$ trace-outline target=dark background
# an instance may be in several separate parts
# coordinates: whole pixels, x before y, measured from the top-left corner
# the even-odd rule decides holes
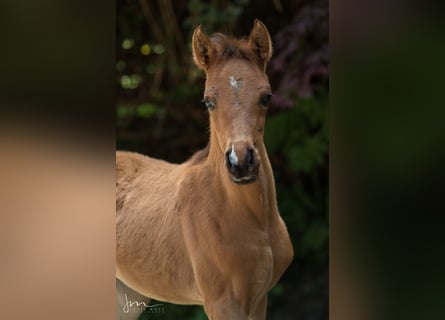
[[[131,150],[173,162],[182,162],[208,143],[208,115],[205,107],[200,103],[204,86],[204,75],[193,63],[191,51],[191,36],[195,27],[201,23],[207,33],[221,32],[239,36],[248,36],[255,18],[262,20],[268,28],[273,41],[274,55],[268,67],[268,73],[274,94],[266,125],[265,140],[275,176],[279,209],[288,227],[295,250],[294,261],[275,288],[269,294],[268,319],[327,319],[328,315],[328,87],[328,25],[329,13],[327,1],[254,1],[250,0],[176,1],[121,0],[117,2],[116,68],[117,116],[117,149]],[[162,319],[206,319],[201,307],[166,305]],[[145,319],[155,318],[155,315],[144,315]]]

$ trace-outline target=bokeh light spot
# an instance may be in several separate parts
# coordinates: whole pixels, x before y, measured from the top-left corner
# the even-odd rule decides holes
[[[164,53],[164,49],[163,45],[159,44],[156,44],[153,48],[154,53],[158,54],[159,55],[163,54]]]
[[[122,44],[122,48],[127,50],[133,47],[134,45],[134,40],[132,39],[127,38],[123,40]]]
[[[150,54],[151,50],[150,44],[146,43],[142,45],[140,49],[141,54],[146,55],[144,56],[148,56]]]
[[[116,66],[116,70],[119,71],[123,71],[125,69],[126,65],[125,61],[121,60],[119,60],[118,62],[117,60]]]

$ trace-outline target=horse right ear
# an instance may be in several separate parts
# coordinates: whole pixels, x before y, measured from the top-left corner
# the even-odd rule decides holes
[[[265,71],[268,62],[272,56],[273,51],[272,47],[272,43],[267,27],[258,19],[254,19],[254,26],[250,34],[249,39],[249,45],[253,51],[257,53],[258,56],[262,62],[262,65]]]
[[[195,30],[193,34],[192,41],[193,56],[194,60],[198,67],[203,68],[201,69],[207,70],[213,53],[213,47],[211,41],[207,35],[202,29],[200,24]]]

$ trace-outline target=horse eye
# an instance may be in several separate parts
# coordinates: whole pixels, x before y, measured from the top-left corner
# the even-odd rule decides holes
[[[203,102],[206,106],[208,109],[212,110],[216,107],[215,106],[214,102],[209,99],[209,97],[204,97],[204,99],[200,102]]]
[[[266,94],[265,93],[262,97],[261,95],[260,102],[261,104],[266,107],[268,106],[271,100],[272,96],[272,94],[268,94],[270,93]]]

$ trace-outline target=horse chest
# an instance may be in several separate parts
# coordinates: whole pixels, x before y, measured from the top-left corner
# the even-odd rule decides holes
[[[237,244],[234,244],[228,255],[233,255],[233,260],[227,260],[232,262],[233,266],[231,266],[232,270],[238,269],[240,276],[246,280],[246,284],[251,287],[251,289],[254,293],[264,292],[271,282],[273,277],[274,261],[273,251],[267,233],[263,231],[251,232],[246,232],[246,237],[244,239],[240,239]]]
[[[273,271],[274,259],[272,249],[269,245],[260,248],[258,256],[257,265],[253,273],[253,280],[255,284],[253,290],[254,288],[254,294],[260,295],[266,291],[267,291],[273,278]]]
[[[250,305],[252,307],[256,305],[267,292],[270,288],[274,280],[274,257],[272,248],[269,243],[267,235],[265,235],[262,240],[259,240],[255,248],[246,249],[246,258],[243,262],[244,268],[240,274],[239,282],[240,286],[244,286],[244,290],[240,290],[246,293],[244,296],[249,297]]]

